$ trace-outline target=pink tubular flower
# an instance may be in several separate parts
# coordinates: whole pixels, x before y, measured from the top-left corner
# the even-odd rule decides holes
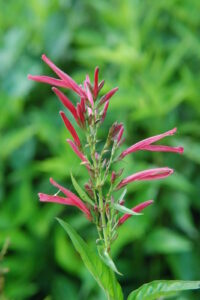
[[[94,89],[93,87],[94,98],[96,99],[98,95],[98,81],[99,71],[99,67],[97,67],[95,68],[94,77]]]
[[[68,144],[69,144],[72,149],[80,159],[88,165],[89,165],[89,161],[88,160],[84,155],[77,147],[74,142],[69,139],[68,139],[66,140]]]
[[[94,105],[93,97],[91,92],[90,87],[87,81],[85,81],[85,87],[87,98],[89,101],[91,105],[92,108]]]
[[[75,142],[78,147],[80,147],[81,143],[80,144],[80,140],[74,128],[68,119],[63,111],[60,111],[60,114],[63,120],[66,127],[69,131],[74,139]]]
[[[62,80],[53,78],[48,76],[38,75],[30,75],[29,73],[28,78],[30,80],[31,80],[35,81],[49,84],[55,86],[62,87],[66,88],[66,83]]]
[[[100,91],[103,87],[105,83],[105,80],[103,80],[99,83],[98,88],[98,94]]]
[[[154,202],[153,200],[150,200],[146,201],[132,208],[132,211],[138,213],[140,212],[145,208],[150,205]],[[124,214],[119,220],[118,222],[118,226],[122,225],[125,221],[131,217],[133,215],[128,214]]]
[[[109,104],[109,101],[107,101],[104,106],[103,112],[102,115],[101,122],[103,123],[104,120],[106,116]]]
[[[78,120],[77,112],[75,107],[71,102],[66,96],[66,95],[61,92],[61,91],[54,87],[52,89],[55,94],[57,95],[60,100],[64,105],[72,114],[74,117],[77,122]]]
[[[77,105],[77,114],[81,124],[84,128],[85,125],[85,118],[84,113],[82,109],[82,106],[79,102]]]
[[[76,206],[82,211],[83,211],[88,219],[91,220],[91,214],[89,210],[85,204],[83,203],[81,199],[69,190],[60,185],[51,178],[50,179],[50,183],[54,186],[58,188],[64,195],[72,201],[73,201],[73,203],[72,205]],[[56,196],[51,196],[54,197]]]
[[[134,181],[138,181],[151,180],[164,178],[170,176],[173,172],[173,170],[167,167],[163,167],[165,168],[159,168],[151,169],[139,172],[138,172],[127,177],[120,182],[117,186],[117,190],[125,186],[129,183]]]
[[[122,136],[124,131],[124,126],[122,126],[119,131],[119,133],[117,139],[117,144],[119,145],[121,141]]]
[[[80,96],[85,96],[85,92],[83,90],[69,75],[65,73],[61,70],[48,58],[43,53],[42,57],[43,61],[57,74],[60,79],[57,79],[46,76],[38,76],[28,75],[28,79],[29,79],[45,83],[52,85],[57,86],[63,87],[71,89],[75,92]]]
[[[118,91],[118,87],[114,88],[101,98],[100,103],[99,101],[99,106],[100,106],[106,102]]]
[[[150,145],[153,143],[167,136],[173,135],[177,130],[175,127],[174,129],[173,129],[162,134],[151,137],[143,140],[133,145],[121,153],[120,157],[121,159],[125,157],[127,155],[133,152],[140,150],[157,151],[168,152],[172,152],[183,153],[184,150],[183,147],[174,147],[159,145]]]

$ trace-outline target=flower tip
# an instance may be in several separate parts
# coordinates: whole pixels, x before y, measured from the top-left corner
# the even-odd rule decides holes
[[[173,128],[170,132],[171,136],[172,135],[177,132],[177,128],[175,128],[177,127]]]
[[[43,59],[41,60],[45,60],[47,58],[45,54],[42,54],[41,58]]]
[[[52,183],[53,179],[51,176],[49,179],[50,183]]]
[[[39,201],[45,201],[44,198],[44,194],[42,193],[38,193]]]
[[[183,147],[179,147],[179,151],[177,151],[181,154],[183,154],[184,150],[184,148]]]
[[[32,79],[33,76],[30,74],[28,74],[27,77],[29,80],[33,80]]]
[[[61,110],[60,109],[59,114],[62,116],[60,117],[65,116],[65,113]]]
[[[52,87],[52,91],[55,92],[58,90],[56,87]]]

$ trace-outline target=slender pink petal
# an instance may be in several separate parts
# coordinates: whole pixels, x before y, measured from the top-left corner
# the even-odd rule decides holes
[[[86,111],[85,104],[85,98],[83,97],[82,96],[80,102],[83,113],[87,112]]]
[[[99,83],[98,88],[98,94],[100,91],[103,87],[105,83],[105,80],[103,80]]]
[[[28,77],[29,80],[33,80],[39,82],[45,83],[56,86],[62,87],[66,87],[66,83],[62,80],[53,78],[52,77],[35,75],[36,76],[32,75],[29,74]]]
[[[114,170],[111,175],[111,183],[114,183],[115,180],[117,176],[116,177],[116,172]]]
[[[173,152],[182,154],[184,152],[184,148],[182,147],[174,147],[159,145],[148,145],[150,146],[146,146],[142,148],[140,149],[142,150],[155,151],[166,152]]]
[[[94,103],[92,94],[88,83],[87,82],[86,80],[85,83],[85,87],[87,98],[89,101],[92,107],[94,106]]]
[[[155,146],[149,147],[151,144],[167,136],[173,135],[177,130],[175,127],[174,129],[173,129],[162,134],[157,135],[143,140],[133,145],[121,153],[120,158],[122,158],[131,153],[140,150],[159,151],[164,151],[177,152],[181,153],[183,152],[183,148],[177,148],[169,147],[168,150],[162,146]]]
[[[82,89],[69,75],[65,73],[61,70],[48,58],[43,53],[42,58],[43,60],[56,74],[66,83],[67,87],[71,89],[77,93],[78,95],[83,96],[85,95],[84,91]]]
[[[66,205],[75,205],[74,201],[72,199],[64,197],[62,197],[54,195],[50,195],[42,193],[39,193],[38,196],[39,196],[39,200],[42,202],[53,202]]]
[[[60,111],[60,114],[63,120],[66,127],[69,131],[74,139],[75,142],[78,147],[80,147],[81,143],[80,144],[80,140],[74,128],[68,119],[63,111]]]
[[[69,144],[72,149],[82,161],[89,164],[89,161],[88,160],[84,155],[77,147],[75,143],[69,139],[66,140],[68,144]]]
[[[118,87],[114,88],[101,98],[100,103],[99,101],[99,106],[100,106],[106,102],[118,91]]]
[[[67,189],[60,185],[56,182],[52,179],[54,178],[50,178],[50,183],[59,189],[64,194],[73,201],[74,201],[74,205],[76,205],[81,210],[85,213],[89,220],[91,218],[91,214],[89,210],[86,205],[82,202],[82,200],[73,193]]]
[[[71,102],[66,96],[66,95],[61,92],[61,91],[54,87],[52,89],[56,95],[57,95],[60,100],[69,111],[71,112],[77,122],[78,119],[77,112],[75,107]]]
[[[94,79],[94,89],[93,90],[94,94],[94,98],[96,99],[98,95],[98,83],[99,71],[99,67],[97,67],[95,68]]]
[[[86,124],[85,123],[85,117],[83,113],[82,108],[80,103],[78,103],[77,106],[77,113],[82,125]]]
[[[119,144],[121,140],[124,130],[124,126],[122,126],[119,131],[119,133],[117,139],[117,144]]]
[[[122,123],[116,124],[118,123],[114,123],[112,137],[114,140],[117,136],[118,138],[118,135],[120,131],[123,127],[123,124]]]
[[[109,101],[107,101],[104,106],[104,109],[103,110],[101,122],[103,123],[104,120],[106,116],[109,104]]]
[[[150,200],[146,201],[132,208],[132,211],[138,213],[140,212],[145,208],[150,205],[154,202],[153,200]],[[133,215],[128,214],[124,214],[119,220],[118,222],[118,226],[122,225],[125,221],[131,217]]]
[[[165,168],[159,168],[151,169],[139,172],[136,173],[131,175],[124,179],[118,184],[117,189],[117,190],[121,188],[131,182],[136,181],[151,180],[164,178],[172,174],[173,172],[173,170],[167,167],[163,167]]]

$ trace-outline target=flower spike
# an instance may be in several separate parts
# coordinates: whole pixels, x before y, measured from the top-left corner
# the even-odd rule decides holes
[[[82,131],[86,142],[82,146],[77,132],[63,111],[59,111],[65,125],[73,139],[66,140],[73,151],[81,160],[80,164],[86,166],[89,177],[83,189],[79,185],[72,177],[72,182],[76,191],[81,198],[66,188],[57,183],[51,178],[50,183],[60,191],[63,195],[56,194],[50,195],[39,193],[39,199],[43,202],[53,202],[68,205],[75,206],[81,210],[87,218],[95,224],[97,228],[98,240],[103,255],[102,259],[112,270],[116,272],[116,268],[109,256],[112,242],[118,237],[117,228],[125,222],[130,216],[140,212],[148,206],[152,204],[154,200],[149,200],[139,204],[131,209],[123,206],[126,187],[117,201],[114,196],[115,192],[133,182],[159,179],[168,177],[173,173],[173,169],[166,167],[148,169],[132,174],[124,179],[122,175],[124,168],[118,169],[114,165],[117,161],[122,159],[131,153],[141,150],[183,153],[183,147],[175,147],[153,144],[165,137],[170,136],[175,134],[176,128],[155,136],[153,136],[138,142],[129,147],[118,156],[117,152],[124,140],[124,125],[117,120],[113,122],[109,129],[105,143],[100,139],[99,130],[106,116],[111,98],[118,91],[117,86],[101,97],[99,97],[99,93],[104,85],[104,79],[99,83],[99,68],[96,67],[94,73],[94,81],[92,84],[88,75],[83,83],[79,85],[67,74],[60,69],[47,57],[43,54],[42,58],[45,63],[57,74],[58,78],[54,78],[46,76],[36,76],[28,75],[29,79],[53,85],[52,89],[59,99],[70,112]],[[60,91],[59,87],[70,89],[80,96],[80,100],[75,106],[64,93]],[[120,217],[119,212],[126,213]]]
[[[82,146],[81,145],[80,140],[74,128],[68,119],[63,111],[60,111],[60,114],[63,120],[66,127],[69,131],[74,139],[75,142],[78,147]]]

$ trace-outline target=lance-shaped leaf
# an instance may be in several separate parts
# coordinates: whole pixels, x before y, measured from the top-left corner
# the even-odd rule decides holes
[[[60,111],[60,114],[66,127],[69,131],[74,139],[75,142],[78,147],[80,147],[81,143],[80,144],[80,140],[77,133],[76,132],[76,131],[68,119],[63,111]]]
[[[131,215],[143,215],[140,213],[138,213],[122,205],[115,203],[113,205],[116,210],[123,213]]]
[[[172,280],[157,280],[159,281],[155,281],[142,285],[141,287],[134,291],[129,295],[127,300],[150,300],[165,299],[162,297],[168,297],[182,291],[200,289],[200,281],[192,281]]]
[[[105,264],[110,268],[116,273],[119,275],[121,275],[123,274],[119,272],[115,264],[112,259],[109,255],[107,251],[104,249],[104,245],[97,245],[97,247],[99,255]]]
[[[58,220],[61,226],[62,226],[69,236],[75,248],[78,252],[87,268],[99,285],[105,292],[106,295],[108,299],[113,300],[124,300],[121,288],[112,270],[106,266],[93,250],[91,249],[69,224],[59,219]]]
[[[127,191],[126,187],[121,194],[119,198],[119,202],[123,200],[124,200],[124,198],[127,192]]]
[[[89,198],[89,197],[85,191],[81,188],[76,180],[73,176],[71,172],[71,179],[74,187],[76,191],[79,195],[82,200],[92,205],[93,207],[94,205],[93,201]]]

